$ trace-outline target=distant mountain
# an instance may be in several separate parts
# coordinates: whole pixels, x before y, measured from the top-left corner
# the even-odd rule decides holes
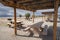
[[[11,15],[0,15],[0,17],[14,17]]]

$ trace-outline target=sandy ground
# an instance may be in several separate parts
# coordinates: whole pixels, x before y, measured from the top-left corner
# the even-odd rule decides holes
[[[27,37],[25,32],[20,31],[16,31],[18,32],[18,35],[16,37],[14,34],[14,30],[10,28],[6,27],[2,27],[2,29],[0,26],[0,40],[43,40],[41,38],[33,37]],[[4,30],[3,31],[3,29],[4,29]],[[24,36],[24,34],[25,34],[25,35]]]
[[[9,21],[8,22],[7,18],[0,18],[0,40],[52,40],[53,36],[52,37],[53,31],[52,32],[53,28],[54,27],[49,27],[48,31],[49,29],[48,34],[48,36],[43,36],[39,38],[38,35],[33,37],[28,37],[27,35],[29,34],[20,30],[17,30],[18,35],[16,36],[14,36],[14,29],[13,28],[9,28],[7,24]],[[33,24],[32,20],[29,21],[22,18],[17,18],[17,20],[22,21],[23,21],[24,26],[31,25]],[[36,23],[40,21],[45,21],[41,19],[43,18],[39,17],[41,18],[37,18],[33,19],[36,21],[33,23]],[[52,22],[48,22],[43,24],[49,24],[47,25],[51,26],[54,24]],[[60,28],[60,23],[58,23],[58,31]],[[13,19],[13,18],[12,17],[12,19]],[[60,33],[60,32],[59,31],[59,33]]]
[[[31,20],[26,20],[25,18],[21,18],[17,17],[17,21],[23,21],[24,26],[26,23],[26,25],[30,25],[33,24],[32,18]],[[8,18],[2,17],[4,18],[0,18],[0,26],[7,26],[7,23],[10,21],[7,20],[9,17]],[[41,17],[37,18],[35,18],[34,21],[34,23],[36,23],[40,21],[43,21]],[[13,20],[14,20],[14,18],[10,18]]]

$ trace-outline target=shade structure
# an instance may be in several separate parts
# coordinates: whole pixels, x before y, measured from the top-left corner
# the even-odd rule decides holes
[[[57,18],[58,8],[60,5],[60,0],[0,0],[0,2],[6,6],[9,6],[14,8],[14,11],[16,11],[16,8],[24,9],[27,10],[34,11],[42,9],[49,9],[54,8],[54,18],[53,31],[53,40],[56,40],[56,35],[57,23]],[[14,12],[15,16],[14,15],[15,19],[14,17],[15,23],[15,30],[16,32],[16,12]],[[16,34],[17,33],[15,33],[15,34]]]
[[[16,4],[15,4],[16,5],[16,8],[20,8],[20,9],[26,9],[26,10],[35,11],[35,10],[40,10],[40,9],[50,9],[50,8],[54,8],[54,1],[56,1],[56,0],[0,0],[0,2],[6,6],[14,7],[14,1]],[[60,5],[60,1],[59,1],[59,5]],[[16,2],[15,1],[16,1]]]
[[[54,14],[54,12],[42,12],[42,14],[49,15],[50,14]]]
[[[54,12],[43,12],[41,13],[45,16],[42,17],[46,18],[45,17],[49,18],[53,18]]]

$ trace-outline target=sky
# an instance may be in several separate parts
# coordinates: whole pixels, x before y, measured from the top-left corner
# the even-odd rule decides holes
[[[14,15],[14,11],[13,8],[5,6],[4,5],[0,3],[0,16],[4,16],[2,15],[6,16],[9,15],[7,16],[12,15],[13,16]],[[31,11],[19,9],[17,9],[17,16],[21,14],[24,15],[26,14],[24,13],[30,13],[32,16],[33,12]],[[54,11],[54,9],[45,9],[43,10],[37,10],[35,13],[34,11],[35,15],[41,15],[42,12],[47,12]],[[58,14],[60,14],[60,6],[58,9]]]

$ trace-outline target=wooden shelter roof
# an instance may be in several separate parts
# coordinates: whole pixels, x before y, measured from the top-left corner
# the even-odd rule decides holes
[[[28,10],[33,11],[43,9],[47,9],[54,8],[54,16],[53,29],[53,40],[56,40],[56,34],[57,30],[56,32],[57,28],[57,19],[58,13],[57,15],[58,11],[58,8],[60,4],[60,0],[0,0],[0,3],[4,4],[6,6],[14,7],[14,31],[16,36],[17,34],[16,21],[16,8],[18,8]],[[34,21],[34,16],[33,18],[33,23]]]
[[[33,9],[33,11],[43,9],[47,9],[54,8],[54,0],[0,0],[0,2],[6,6],[8,6],[12,7],[16,6],[16,8],[18,8],[28,10],[32,11]],[[60,2],[59,0],[59,4],[60,6]]]
[[[45,15],[54,14],[54,12],[53,12],[42,12],[42,14],[47,14]]]

